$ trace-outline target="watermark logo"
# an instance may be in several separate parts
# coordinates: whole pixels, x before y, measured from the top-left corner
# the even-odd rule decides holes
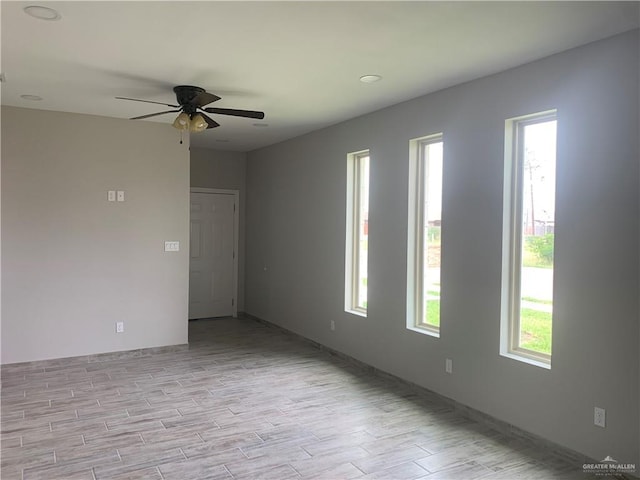
[[[626,474],[634,474],[636,471],[636,465],[628,463],[621,463],[610,456],[606,456],[603,460],[598,463],[587,463],[583,464],[583,473],[594,474],[600,476],[604,476]]]

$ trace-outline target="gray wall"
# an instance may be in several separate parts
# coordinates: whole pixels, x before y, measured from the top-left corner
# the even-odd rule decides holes
[[[638,31],[634,31],[405,103],[248,154],[247,169],[247,225],[246,308],[248,312],[564,446],[599,460],[610,454],[619,461],[639,463],[639,324],[638,295],[639,288]],[[556,265],[552,369],[548,370],[499,356],[499,337],[504,119],[553,108],[558,108],[558,141]],[[408,153],[409,139],[444,131],[445,150],[442,271],[442,325],[439,339],[405,329]],[[346,153],[367,148],[371,151],[368,319],[344,313],[344,277]],[[593,426],[593,406],[607,409],[607,428]],[[444,358],[453,358],[454,374],[444,373]],[[330,321],[336,321],[335,333],[330,330]]]
[[[190,152],[191,174],[191,187],[239,190],[239,215],[238,290],[238,312],[244,312],[245,308],[245,231],[246,203],[246,153],[242,152],[222,151],[212,150],[192,147]]]
[[[187,144],[181,145],[171,126],[148,122],[136,122],[92,116],[2,107],[2,113],[2,363],[9,363],[187,343],[188,275],[189,154]],[[126,202],[120,203],[107,201],[107,190],[126,190]],[[164,240],[180,240],[181,252],[164,253]],[[125,334],[115,334],[115,321],[125,321]]]

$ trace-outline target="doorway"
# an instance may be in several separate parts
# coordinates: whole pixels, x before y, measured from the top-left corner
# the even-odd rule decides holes
[[[200,188],[192,188],[190,196],[190,256],[189,279],[189,320],[193,319],[230,316],[237,317],[238,240],[239,194],[238,190],[227,190]]]

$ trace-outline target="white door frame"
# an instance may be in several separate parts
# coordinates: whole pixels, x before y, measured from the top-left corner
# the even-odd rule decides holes
[[[238,261],[239,239],[239,190],[194,187],[190,187],[190,193],[219,194],[230,195],[234,196],[234,203],[235,205],[233,219],[233,233],[234,237],[233,242],[233,247],[234,251],[233,258],[233,301],[232,314],[235,319],[237,317],[238,307]]]

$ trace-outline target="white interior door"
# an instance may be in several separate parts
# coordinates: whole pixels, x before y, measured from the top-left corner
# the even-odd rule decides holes
[[[235,315],[237,310],[235,305],[236,277],[235,273],[236,265],[235,250],[236,242],[235,227],[237,194],[217,193],[204,193],[191,191],[190,243],[190,252],[189,319],[194,319]]]

